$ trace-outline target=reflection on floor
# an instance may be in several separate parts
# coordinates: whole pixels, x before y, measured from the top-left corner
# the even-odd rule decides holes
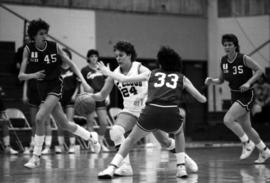
[[[129,183],[170,182],[193,183],[197,182],[202,183],[220,183],[225,182],[246,183],[259,183],[270,182],[270,159],[266,165],[254,165],[253,162],[258,156],[258,152],[254,152],[252,156],[246,160],[242,161],[239,160],[240,151],[240,147],[226,147],[222,148],[199,148],[187,149],[187,153],[199,164],[199,172],[196,174],[189,174],[188,179],[182,179],[176,178],[176,160],[174,155],[166,151],[155,148],[137,149],[133,150],[130,155],[134,171],[134,176],[117,178],[107,181],[97,179],[98,172],[104,169],[113,157],[114,153],[102,153],[98,155],[92,153],[82,152],[72,155],[66,154],[62,154],[42,156],[42,163],[41,167],[32,170],[24,168],[23,164],[28,160],[30,156],[21,155],[15,156],[0,155],[0,183],[7,183],[11,182],[16,183],[52,183],[56,182],[73,183],[77,182],[84,183],[106,182],[121,183]]]

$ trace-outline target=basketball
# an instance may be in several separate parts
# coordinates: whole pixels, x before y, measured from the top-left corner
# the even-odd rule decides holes
[[[74,106],[75,112],[75,114],[82,116],[84,116],[88,115],[94,111],[96,106],[96,101],[92,98],[91,94],[87,93],[83,93],[83,94],[78,95],[75,100]]]

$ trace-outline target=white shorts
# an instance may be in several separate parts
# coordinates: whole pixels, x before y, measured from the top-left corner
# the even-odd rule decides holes
[[[135,118],[139,118],[141,111],[142,110],[133,110],[124,108],[120,113],[127,113],[132,114],[130,115],[137,117]]]

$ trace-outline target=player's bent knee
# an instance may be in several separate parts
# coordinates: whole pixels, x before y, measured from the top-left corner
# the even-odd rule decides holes
[[[110,136],[111,140],[115,142],[120,140],[123,136],[125,132],[124,128],[120,126],[116,125],[112,126],[112,127],[110,131]]]
[[[224,119],[223,120],[223,121],[225,125],[229,125],[233,123],[234,121],[234,119],[229,115],[225,115]]]

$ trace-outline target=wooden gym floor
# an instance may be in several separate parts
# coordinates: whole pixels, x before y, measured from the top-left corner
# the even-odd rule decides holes
[[[173,182],[193,183],[197,182],[202,183],[259,183],[270,182],[270,159],[266,165],[254,165],[253,162],[258,156],[257,150],[246,160],[240,162],[239,157],[241,151],[241,147],[220,147],[218,148],[197,148],[187,149],[187,153],[199,164],[199,172],[195,174],[189,174],[188,179],[182,179],[176,178],[176,160],[174,155],[165,150],[161,150],[157,148],[138,148],[132,151],[130,155],[134,171],[134,177],[127,177],[115,178],[111,180],[98,180],[97,175],[99,171],[103,170],[113,157],[114,153],[101,153],[98,155],[92,153],[82,152],[71,155],[67,154],[55,154],[42,156],[41,167],[32,170],[23,167],[23,164],[28,160],[30,156],[22,155],[17,156],[0,154],[0,183],[98,183],[106,182],[119,183],[175,183]]]

